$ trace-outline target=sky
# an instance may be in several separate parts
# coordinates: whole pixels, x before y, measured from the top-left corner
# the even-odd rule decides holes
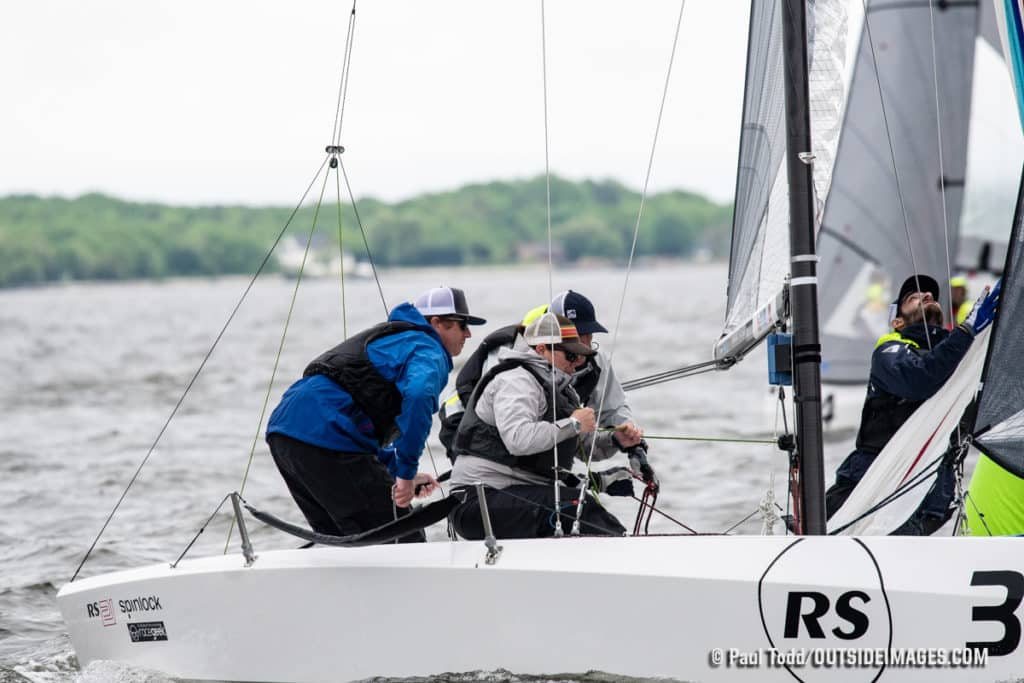
[[[95,190],[127,199],[189,204],[293,205],[320,167],[335,118],[351,0],[306,0],[290,3],[255,0],[35,1],[6,3],[0,14],[0,85],[5,99],[0,111],[0,196],[13,193],[74,196]],[[548,0],[544,5],[545,46],[542,41],[540,0],[361,0],[358,5],[342,132],[345,164],[355,195],[394,200],[474,182],[531,177],[545,171],[544,50],[546,46],[548,157],[552,172],[575,179],[612,178],[638,190],[644,183],[681,1]],[[684,188],[730,202],[734,190],[749,3],[738,0],[689,0],[685,6],[650,182],[651,191]],[[995,182],[1018,175],[1020,155],[1005,153],[1007,134],[992,124],[992,107],[975,107],[989,116],[978,128],[1000,152],[974,160],[975,176]]]
[[[0,69],[5,105],[0,112],[0,193],[77,194],[95,190],[126,198],[184,203],[290,204],[296,200],[319,167],[334,124],[350,0],[301,2],[158,0],[141,2],[32,0],[0,9]],[[345,163],[355,194],[392,200],[478,181],[530,177],[545,171],[541,3],[524,0],[362,0],[358,5],[342,136]],[[573,178],[615,178],[636,189],[643,185],[680,6],[679,0],[626,3],[597,0],[551,0],[545,4],[549,157],[551,171]],[[734,188],[748,15],[745,2],[692,0],[686,4],[651,182],[652,189],[689,188],[727,202]]]

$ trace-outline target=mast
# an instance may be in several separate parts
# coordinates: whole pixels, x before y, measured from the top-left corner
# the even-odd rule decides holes
[[[826,533],[820,375],[821,352],[818,321],[817,261],[813,220],[814,214],[808,74],[807,33],[805,0],[782,0],[783,17],[784,73],[787,153],[786,157],[789,195],[791,264],[790,299],[793,340],[793,380],[797,449],[800,477],[800,508],[803,514],[802,529],[804,534],[821,535]]]

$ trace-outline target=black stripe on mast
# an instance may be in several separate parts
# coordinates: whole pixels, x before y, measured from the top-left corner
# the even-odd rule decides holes
[[[820,374],[821,351],[818,323],[818,306],[814,226],[814,204],[811,156],[812,151],[809,110],[807,35],[805,0],[784,0],[782,4],[783,18],[785,104],[787,140],[787,172],[789,188],[791,275],[790,300],[793,338],[794,398],[796,413],[797,456],[799,461],[802,526],[803,534],[822,535],[826,533]]]

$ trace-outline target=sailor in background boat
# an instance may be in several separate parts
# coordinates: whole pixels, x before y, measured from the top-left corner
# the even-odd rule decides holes
[[[957,275],[951,278],[949,283],[951,295],[951,309],[955,316],[955,320],[954,324],[959,324],[963,322],[972,309],[973,304],[967,300],[968,295],[967,286],[968,282],[966,277]]]
[[[387,321],[354,335],[310,362],[302,377],[287,390],[268,421],[267,438],[273,458],[298,506],[315,532],[343,536],[371,529],[393,520],[414,498],[431,494],[439,484],[430,474],[416,472],[440,396],[453,366],[452,357],[459,354],[470,335],[469,326],[487,322],[470,314],[463,291],[457,288],[443,287],[427,290],[412,303],[403,303],[392,310]],[[423,540],[422,531],[406,536],[407,541]]]
[[[938,302],[939,288],[937,281],[926,275],[913,275],[905,281],[893,306],[892,322],[893,332],[879,338],[872,356],[868,387],[855,449],[837,469],[835,484],[826,491],[826,511],[829,518],[840,508],[882,449],[919,406],[938,391],[949,378],[965,355],[976,334],[991,324],[998,300],[999,285],[990,293],[986,290],[964,322],[951,331],[943,328],[943,310]],[[935,482],[915,512],[894,534],[899,535],[929,535],[949,519],[954,483],[951,464],[943,463]]]
[[[597,433],[597,422],[593,408],[583,407],[570,379],[578,358],[595,355],[595,349],[583,344],[572,321],[549,312],[529,323],[513,348],[500,348],[497,365],[488,370],[473,392],[454,439],[456,457],[451,479],[452,488],[466,498],[452,513],[453,527],[463,538],[480,539],[485,536],[474,484],[481,483],[486,487],[487,502],[495,536],[499,538],[524,538],[552,536],[555,528],[555,459],[557,453],[557,477],[571,487],[563,486],[560,496],[562,524],[570,527],[575,517],[578,480],[569,473],[575,457],[587,458],[593,441],[594,460],[603,460],[640,443],[643,433],[635,428]],[[580,518],[582,533],[622,535],[626,529],[589,494]],[[632,475],[621,466],[592,475],[599,491],[615,495],[632,495]],[[549,406],[553,395],[556,408]]]
[[[521,324],[508,325],[493,332],[484,338],[457,375],[454,392],[443,401],[440,413],[441,422],[440,439],[447,449],[448,458],[455,461],[454,436],[474,388],[487,370],[497,364],[500,349],[513,347],[527,325],[549,311],[567,317],[575,326],[582,344],[597,350],[598,346],[593,339],[594,334],[609,332],[597,319],[594,305],[586,296],[571,289],[556,295],[550,304],[539,306],[526,313]],[[637,429],[623,389],[606,354],[598,350],[595,354],[578,356],[573,373],[573,383],[583,405],[593,408],[597,413],[598,427],[631,430]],[[647,458],[647,443],[642,442],[629,450],[629,465],[643,478],[644,482],[657,484],[657,477]]]

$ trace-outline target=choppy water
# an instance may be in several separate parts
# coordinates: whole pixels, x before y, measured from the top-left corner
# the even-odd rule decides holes
[[[80,672],[53,597],[67,581],[172,411],[248,282],[230,278],[156,283],[80,284],[0,292],[0,527],[0,681],[161,681],[163,675],[103,663]],[[291,519],[301,519],[266,451],[259,424],[295,282],[270,277],[257,282],[86,565],[84,575],[175,558],[228,491],[238,489],[255,442],[255,456],[245,491],[249,501]],[[666,264],[634,270],[618,323],[624,271],[608,269],[558,270],[553,288],[581,290],[595,302],[601,321],[620,336],[598,335],[604,349],[614,349],[614,367],[623,380],[707,359],[724,314],[726,268],[721,265]],[[659,440],[652,442],[651,459],[664,485],[658,505],[671,516],[702,532],[722,532],[754,511],[772,476],[778,501],[785,501],[785,456],[771,445]],[[634,392],[630,400],[640,423],[654,435],[770,437],[777,425],[762,351],[727,373],[713,373]],[[547,268],[385,270],[381,280],[391,306],[429,287],[448,283],[466,289],[472,311],[492,321],[477,338],[548,299]],[[342,332],[340,285],[337,281],[309,281],[299,291],[267,411],[312,357],[338,341]],[[384,310],[375,284],[365,281],[347,283],[348,328],[351,333],[380,320]],[[228,517],[222,514],[193,550],[193,556],[223,551]],[[294,547],[294,541],[253,525],[256,548]],[[826,446],[828,472],[850,449],[848,432]],[[609,506],[631,527],[636,504],[616,499]],[[655,517],[650,531],[678,532],[673,522]],[[432,450],[439,469],[448,469],[437,440]],[[739,532],[759,533],[757,517],[738,527]],[[507,673],[481,680],[527,680]],[[859,406],[840,406],[840,411],[857,411]]]

